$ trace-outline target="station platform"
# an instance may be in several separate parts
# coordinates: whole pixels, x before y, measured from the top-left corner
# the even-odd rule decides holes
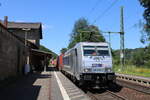
[[[67,78],[60,72],[56,71],[52,72],[51,73],[51,77],[52,75],[51,82],[51,100],[89,100],[91,99],[87,96],[86,95],[86,94],[75,85]]]
[[[49,69],[49,70],[42,72],[33,73],[22,77],[18,79],[12,83],[10,83],[6,85],[1,88],[0,89],[0,100],[90,100],[90,98],[86,96],[86,94],[75,85],[67,78],[60,72],[55,70],[52,68]]]
[[[2,87],[0,89],[0,100],[50,100],[51,96],[50,93],[51,87],[50,89],[51,85],[51,77],[50,72],[37,72],[35,73],[29,74],[16,79],[16,80],[8,84],[6,84]]]

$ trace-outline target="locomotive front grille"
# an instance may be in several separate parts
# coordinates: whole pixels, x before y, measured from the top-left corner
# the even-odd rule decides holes
[[[114,80],[115,79],[115,75],[108,75],[107,78],[109,80]]]
[[[84,80],[91,80],[92,79],[92,75],[84,75]]]
[[[81,79],[84,80],[94,81],[98,80],[103,81],[109,80],[113,80],[115,77],[114,73],[106,74],[100,73],[102,74],[96,74],[86,73],[85,75],[85,73],[81,75]]]

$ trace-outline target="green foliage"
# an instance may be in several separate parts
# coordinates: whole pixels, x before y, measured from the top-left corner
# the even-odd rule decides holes
[[[150,40],[150,0],[139,0],[140,3],[145,9],[143,16],[146,21],[146,22],[143,29],[146,33],[147,34],[143,33],[142,42],[149,40],[148,41]]]
[[[43,51],[51,53],[53,58],[55,59],[58,55],[44,46],[42,45],[41,44],[39,49]]]
[[[133,75],[146,77],[150,77],[150,68],[140,67],[139,67],[132,65],[126,65],[124,69],[125,70],[120,70],[120,66],[119,65],[115,65],[113,68],[115,72],[120,73]]]
[[[72,48],[76,43],[81,42],[104,42],[105,40],[101,33],[100,32],[100,31],[97,26],[91,25],[90,25],[86,19],[82,18],[80,18],[80,19],[76,21],[72,32],[71,34],[70,43],[69,42],[68,48]]]
[[[73,30],[71,34],[71,38],[70,41],[71,41],[75,40],[73,39],[76,38],[79,33],[80,33],[79,30],[83,31],[87,29],[88,25],[89,25],[86,19],[82,18],[79,19],[79,20],[75,22]]]
[[[113,62],[113,64],[118,65],[120,64],[120,50],[112,50]]]
[[[130,65],[134,65],[138,67],[145,67],[150,68],[150,46],[148,46],[144,48],[129,49],[125,49],[125,64]],[[119,65],[120,63],[120,50],[113,50],[113,61],[114,65]]]
[[[144,61],[146,67],[147,65],[150,69],[150,45],[146,47],[145,50],[145,54]]]
[[[63,54],[67,51],[67,48],[63,48],[59,51]]]

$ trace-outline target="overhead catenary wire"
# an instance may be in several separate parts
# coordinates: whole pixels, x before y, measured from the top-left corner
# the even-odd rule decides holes
[[[89,14],[90,16],[92,12],[94,12],[97,7],[103,0],[97,0],[93,7],[91,8],[87,16],[85,17],[88,18]]]
[[[126,31],[129,31],[134,28],[143,28],[141,27],[143,24],[140,20],[140,22],[134,24],[126,28]]]
[[[111,3],[111,5],[106,8],[103,12],[103,13],[100,14],[93,22],[94,25],[97,21],[98,20],[102,18],[112,7],[116,4],[118,0],[115,0],[115,1]]]
[[[136,24],[134,24],[126,28],[126,32],[132,30],[132,29],[137,27]]]

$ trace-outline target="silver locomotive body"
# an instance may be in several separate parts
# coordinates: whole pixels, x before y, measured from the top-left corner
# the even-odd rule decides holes
[[[91,85],[112,82],[115,80],[115,75],[113,71],[112,70],[112,57],[110,48],[108,43],[103,43],[79,42],[75,47],[71,49],[66,52],[63,59],[64,67],[63,71],[70,76],[71,76],[72,79],[77,81],[81,83],[81,84],[85,83]]]

